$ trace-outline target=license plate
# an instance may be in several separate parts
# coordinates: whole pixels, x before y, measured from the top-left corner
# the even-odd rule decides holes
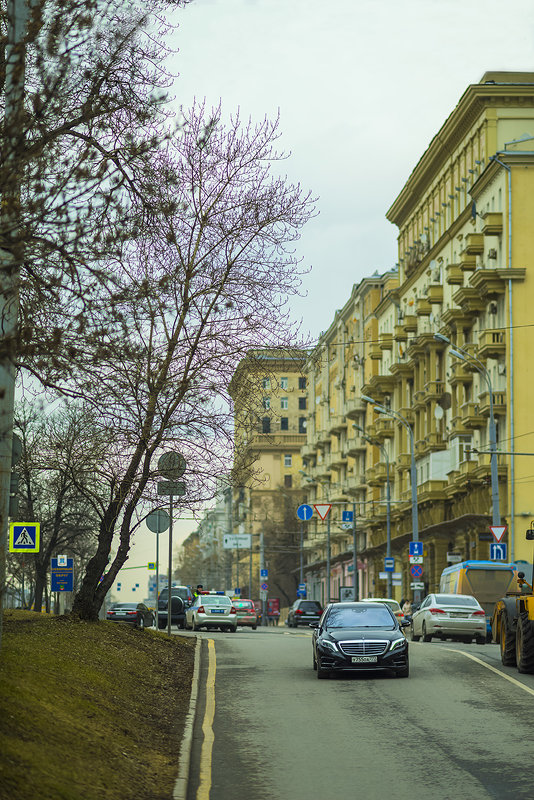
[[[377,657],[375,656],[356,656],[351,658],[352,662],[353,663],[377,663]]]
[[[224,614],[224,609],[211,609],[211,613],[214,614]]]

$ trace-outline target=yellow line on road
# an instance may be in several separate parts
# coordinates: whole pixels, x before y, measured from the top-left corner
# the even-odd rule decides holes
[[[216,661],[214,640],[208,638],[208,654],[209,658],[207,682],[206,687],[206,705],[204,718],[202,729],[204,737],[201,751],[200,762],[200,780],[197,795],[197,800],[209,800],[211,787],[212,769],[212,754],[214,738],[213,725],[215,709],[215,689]]]
[[[446,648],[447,650],[451,650],[454,652],[459,653],[471,659],[481,665],[494,672],[518,687],[530,694],[534,696],[534,690],[526,686],[516,679],[510,676],[469,653],[453,648]]]

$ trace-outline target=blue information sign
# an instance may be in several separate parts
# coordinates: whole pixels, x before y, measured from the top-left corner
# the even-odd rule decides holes
[[[384,560],[384,570],[386,571],[393,572],[395,567],[395,559],[392,557],[386,557]]]
[[[313,515],[313,507],[307,504],[301,504],[297,509],[297,517],[302,521],[306,521],[310,520]]]
[[[343,511],[342,514],[342,522],[345,523],[349,523],[353,522],[353,511]]]
[[[268,576],[268,569],[260,569],[260,577],[263,578],[267,578]]]
[[[507,561],[507,543],[490,543],[490,559],[493,560]]]
[[[419,541],[411,541],[409,544],[409,555],[414,556],[423,556],[423,542]]]
[[[58,592],[67,591],[71,592],[74,590],[73,571],[73,558],[67,558],[66,562],[66,566],[58,566],[58,558],[51,558],[51,592]]]

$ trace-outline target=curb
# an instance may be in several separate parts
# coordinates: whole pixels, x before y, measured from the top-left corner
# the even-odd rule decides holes
[[[197,704],[200,673],[200,661],[201,639],[197,637],[195,652],[195,658],[190,700],[189,709],[185,724],[183,737],[180,749],[179,760],[179,773],[174,785],[172,800],[186,800],[190,768],[193,733]]]

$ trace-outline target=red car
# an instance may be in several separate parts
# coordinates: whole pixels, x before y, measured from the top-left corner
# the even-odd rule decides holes
[[[256,630],[258,622],[256,608],[254,602],[248,599],[233,599],[232,603],[237,613],[237,626],[245,626],[250,627],[254,630]]]

